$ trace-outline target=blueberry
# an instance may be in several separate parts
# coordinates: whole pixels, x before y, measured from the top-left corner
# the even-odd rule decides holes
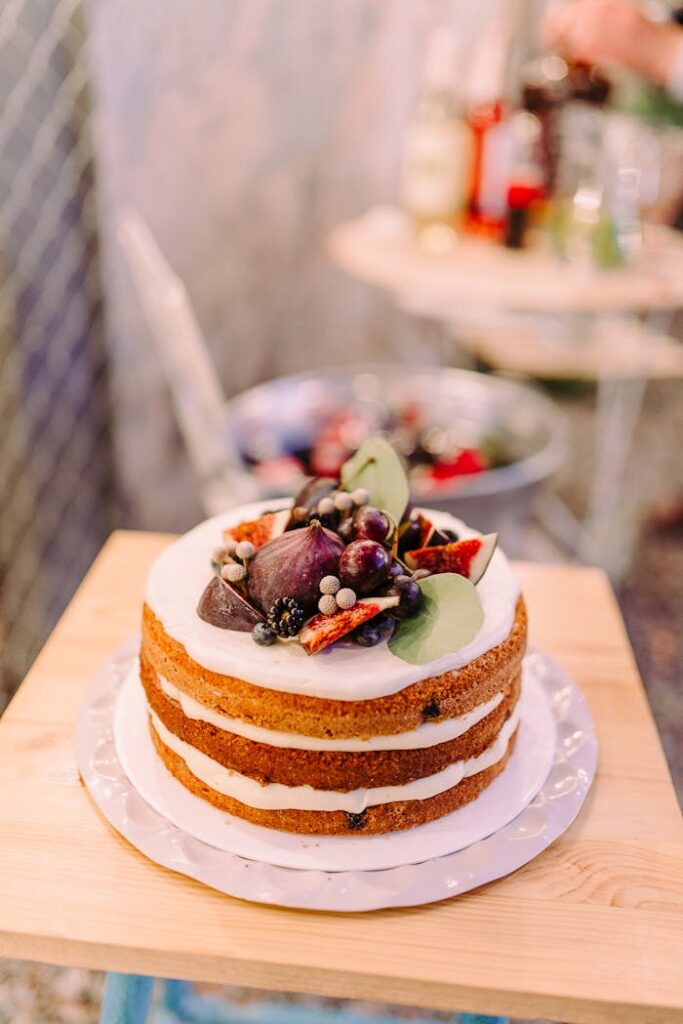
[[[347,812],[347,824],[349,829],[354,830],[359,830],[365,827],[366,821],[366,810],[361,811],[363,812],[357,813]]]
[[[277,640],[277,634],[265,623],[259,623],[252,629],[252,637],[255,642],[262,646],[272,646]]]

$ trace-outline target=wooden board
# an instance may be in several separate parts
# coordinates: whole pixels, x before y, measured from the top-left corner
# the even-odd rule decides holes
[[[118,533],[112,536],[0,724],[0,954],[65,964],[393,1002],[450,1010],[459,1009],[598,1024],[672,1024],[683,1019],[682,925],[683,889],[681,821],[665,761],[612,594],[602,573],[592,569],[519,565],[530,612],[532,641],[556,655],[581,686],[596,716],[601,747],[598,780],[576,824],[558,843],[515,875],[453,900],[424,908],[353,915],[302,912],[252,905],[222,895],[153,864],[122,840],[96,811],[78,778],[73,751],[74,723],[88,679],[112,648],[137,627],[143,583],[150,562],[169,540],[166,536]]]

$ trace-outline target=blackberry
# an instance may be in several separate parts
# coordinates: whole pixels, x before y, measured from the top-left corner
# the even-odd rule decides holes
[[[347,812],[346,816],[347,818],[347,825],[350,830],[359,830],[365,827],[367,814],[366,810],[364,810],[359,813]]]
[[[423,707],[422,714],[423,720],[438,718],[441,712],[439,703],[436,699],[432,699]]]
[[[296,636],[303,625],[305,614],[300,604],[293,597],[284,597],[278,599],[270,610],[267,617],[268,625],[278,636],[284,638]]]

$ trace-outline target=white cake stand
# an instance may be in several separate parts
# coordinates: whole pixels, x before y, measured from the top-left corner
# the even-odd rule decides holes
[[[517,744],[505,770],[476,801],[438,821],[403,832],[373,837],[316,837],[292,835],[255,826],[217,810],[184,789],[156,757],[147,728],[145,701],[137,676],[137,642],[133,638],[108,659],[89,687],[77,726],[76,746],[79,771],[97,805],[114,827],[139,850],[157,862],[226,893],[254,901],[315,910],[354,911],[423,904],[453,896],[510,873],[535,857],[570,826],[585,798],[595,773],[597,742],[590,712],[580,692],[554,661],[538,651],[525,658],[521,724]]]

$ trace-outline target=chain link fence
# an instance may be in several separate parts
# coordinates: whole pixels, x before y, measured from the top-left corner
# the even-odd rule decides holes
[[[18,684],[112,525],[112,483],[106,367],[98,260],[93,161],[89,133],[88,72],[83,8],[79,0],[6,0],[0,8],[0,710]]]

